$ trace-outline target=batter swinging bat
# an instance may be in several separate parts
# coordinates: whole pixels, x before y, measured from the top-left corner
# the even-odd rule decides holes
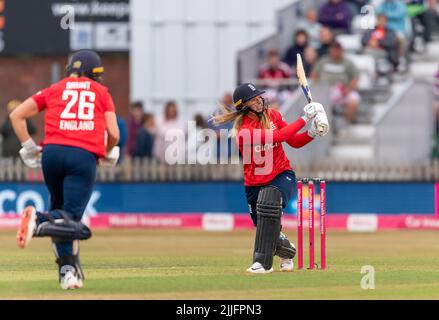
[[[313,102],[312,101],[312,96],[308,84],[303,66],[302,60],[300,54],[297,54],[297,63],[296,68],[298,80],[304,94],[309,103]]]

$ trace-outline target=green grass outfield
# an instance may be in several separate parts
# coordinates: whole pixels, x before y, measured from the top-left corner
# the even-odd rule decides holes
[[[329,231],[328,240],[328,271],[296,271],[289,273],[278,272],[278,258],[275,258],[275,272],[267,275],[249,275],[244,272],[251,262],[254,231],[215,232],[168,230],[112,230],[108,231],[96,231],[93,238],[81,244],[82,262],[86,276],[85,288],[73,291],[60,290],[57,280],[57,271],[49,239],[35,239],[26,250],[19,249],[15,244],[15,233],[11,231],[0,231],[0,299],[304,299],[439,299],[439,232],[427,231],[399,231],[372,233],[353,233]],[[361,290],[360,281],[363,276],[360,272],[362,265],[372,265],[375,269],[375,290]],[[295,240],[295,233],[286,231],[290,238]]]

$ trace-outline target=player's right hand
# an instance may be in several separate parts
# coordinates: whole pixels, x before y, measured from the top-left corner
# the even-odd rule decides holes
[[[22,147],[19,151],[19,154],[26,166],[27,166],[31,168],[37,168],[41,167],[41,152],[42,148],[35,143],[33,139],[30,139],[22,143]]]
[[[116,166],[117,163],[120,156],[120,149],[118,146],[114,146],[106,155],[105,158],[99,159],[99,165],[102,166],[111,167]]]
[[[317,102],[311,102],[304,107],[304,115],[302,118],[307,122],[312,120],[318,113],[322,113],[326,114],[326,113],[322,105],[323,104],[321,104]]]

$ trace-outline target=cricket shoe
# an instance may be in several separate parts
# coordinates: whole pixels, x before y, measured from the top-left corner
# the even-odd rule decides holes
[[[20,225],[18,230],[16,239],[17,241],[17,245],[21,248],[25,248],[30,242],[35,232],[37,223],[36,209],[32,206],[27,206],[22,213]]]
[[[283,257],[280,261],[280,271],[284,272],[288,272],[293,271],[294,267],[293,259],[283,259]]]
[[[61,270],[60,285],[63,290],[69,290],[78,289],[83,287],[83,282],[81,278],[77,276],[76,269],[72,266],[66,265],[61,268]]]
[[[273,268],[271,268],[267,270],[261,265],[262,264],[258,262],[254,262],[247,270],[247,272],[255,274],[265,274],[273,272]]]

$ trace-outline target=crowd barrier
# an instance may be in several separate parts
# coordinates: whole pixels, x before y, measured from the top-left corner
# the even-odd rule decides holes
[[[439,160],[434,160],[413,164],[395,161],[387,162],[360,160],[332,161],[322,156],[311,161],[301,159],[291,164],[298,177],[317,177],[332,181],[362,181],[366,182],[383,181],[439,181]],[[242,181],[243,177],[242,165],[239,159],[234,158],[225,164],[182,164],[170,165],[154,159],[146,158],[132,158],[126,157],[122,163],[116,167],[98,167],[97,182],[164,182],[237,181]],[[0,158],[0,182],[43,182],[43,177],[40,169],[31,169],[25,166],[19,158]]]

